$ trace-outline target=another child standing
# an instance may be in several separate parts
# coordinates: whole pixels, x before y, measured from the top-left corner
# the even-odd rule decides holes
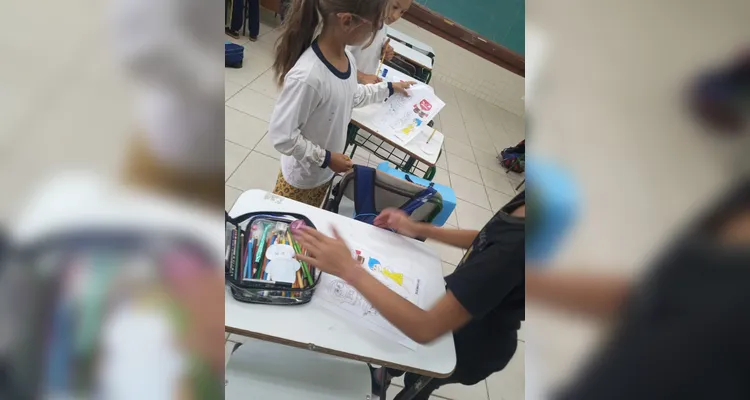
[[[383,101],[395,91],[407,96],[406,89],[414,82],[382,83],[371,85],[359,85],[352,70],[356,70],[351,55],[346,50],[346,45],[360,45],[372,39],[373,33],[381,29],[387,0],[294,0],[284,22],[283,33],[278,42],[274,67],[278,84],[283,86],[269,124],[269,134],[275,148],[281,153],[281,170],[274,190],[276,194],[318,207],[322,204],[334,174],[348,171],[353,165],[351,160],[343,154],[346,142],[346,130],[353,108]],[[319,27],[322,22],[321,35],[314,36]]]
[[[376,32],[372,43],[359,46],[349,46],[348,49],[355,57],[357,69],[357,78],[360,83],[365,84],[371,84],[380,82],[382,80],[376,75],[383,56],[386,61],[390,61],[394,55],[394,50],[389,44],[386,32],[386,27],[384,26]],[[386,10],[385,24],[390,25],[400,19],[410,7],[413,0],[390,0]]]

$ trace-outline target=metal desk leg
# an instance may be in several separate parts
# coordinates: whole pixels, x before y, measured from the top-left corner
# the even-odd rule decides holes
[[[433,378],[424,376],[420,376],[414,384],[408,388],[408,390],[400,392],[395,398],[394,400],[412,400],[430,383]]]
[[[413,167],[416,161],[416,159],[412,157],[409,157],[405,164],[403,165],[401,169],[402,171],[407,173],[411,173],[410,171]]]

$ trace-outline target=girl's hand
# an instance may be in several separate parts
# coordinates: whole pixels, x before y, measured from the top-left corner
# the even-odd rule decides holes
[[[303,247],[308,250],[308,255],[297,254],[296,258],[309,264],[314,266],[327,273],[341,278],[350,283],[357,272],[361,270],[348,247],[334,226],[331,227],[334,237],[332,238],[310,227],[305,226],[295,233],[295,238],[299,243]]]
[[[396,82],[392,84],[395,93],[398,93],[407,97],[411,95],[405,90],[417,83],[413,81],[403,81],[401,82]]]
[[[363,74],[360,78],[360,83],[363,84],[376,84],[383,81],[379,77],[375,75]]]
[[[393,47],[390,46],[388,42],[384,45],[383,50],[383,54],[385,57],[385,61],[389,61],[395,56],[395,52],[393,48]]]
[[[382,228],[393,229],[399,234],[413,238],[419,236],[419,223],[416,222],[410,219],[403,210],[393,208],[389,208],[382,211],[374,220],[374,225]]]
[[[349,171],[353,168],[353,163],[351,159],[347,156],[343,154],[339,153],[331,153],[331,157],[329,165],[329,168],[336,173],[341,173]]]

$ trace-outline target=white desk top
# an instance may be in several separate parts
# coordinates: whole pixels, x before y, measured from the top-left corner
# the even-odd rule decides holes
[[[422,67],[432,70],[433,66],[433,60],[429,57],[423,53],[419,51],[409,47],[402,43],[398,41],[391,41],[390,44],[393,48],[395,53],[404,57],[410,61]]]
[[[233,299],[227,289],[225,305],[225,328],[227,332],[298,347],[305,348],[342,357],[400,369],[435,377],[450,376],[455,366],[456,358],[452,334],[445,335],[429,345],[418,346],[416,350],[410,350],[367,329],[353,324],[320,306],[315,296],[309,304],[298,306],[273,306],[242,303]],[[259,190],[248,190],[241,195],[229,213],[232,217],[255,211],[275,211],[300,213],[307,216],[321,232],[330,234],[330,227],[333,223],[344,237],[367,240],[367,246],[373,250],[387,251],[391,260],[408,259],[411,265],[423,266],[425,287],[424,298],[427,304],[433,303],[445,294],[440,258],[424,243],[335,214]]]
[[[429,53],[435,54],[433,48],[427,44],[416,39],[408,35],[389,26],[386,26],[386,32],[387,36],[410,45],[415,49],[420,51],[426,54]]]
[[[421,134],[405,144],[398,139],[393,132],[383,132],[378,128],[374,121],[379,109],[383,104],[372,104],[366,107],[354,109],[352,115],[352,122],[360,128],[374,135],[420,161],[430,166],[434,166],[437,162],[438,157],[444,140],[444,135],[438,130],[430,141],[430,148],[437,149],[429,155],[422,148],[429,138],[432,133],[433,128],[425,126]]]
[[[384,104],[373,104],[362,108],[355,108],[352,113],[352,122],[359,127],[385,141],[402,151],[422,162],[430,166],[435,166],[444,140],[444,135],[438,130],[430,141],[430,147],[433,151],[429,154],[423,150],[423,146],[432,134],[433,129],[425,125],[424,130],[420,136],[416,137],[406,144],[396,137],[393,132],[381,132],[374,121],[378,111]],[[404,81],[415,81],[415,79],[392,68],[384,64],[381,69],[381,75],[387,70],[386,79],[393,82]]]

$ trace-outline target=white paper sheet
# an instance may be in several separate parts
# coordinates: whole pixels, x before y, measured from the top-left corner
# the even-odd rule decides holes
[[[378,129],[387,134],[392,134],[405,145],[421,133],[421,128],[427,125],[446,104],[435,94],[433,89],[427,85],[419,84],[409,89],[410,97],[396,94],[387,99],[374,118],[378,125]]]
[[[320,305],[349,320],[400,344],[412,350],[416,349],[418,344],[410,339],[379,314],[362,295],[344,281],[336,277],[324,274],[319,288],[316,292],[316,298],[323,300]],[[365,250],[359,250],[363,267],[388,288],[419,307],[423,307],[420,292],[421,280],[414,269],[409,266],[400,266],[396,270],[384,261],[379,255],[374,256]]]

